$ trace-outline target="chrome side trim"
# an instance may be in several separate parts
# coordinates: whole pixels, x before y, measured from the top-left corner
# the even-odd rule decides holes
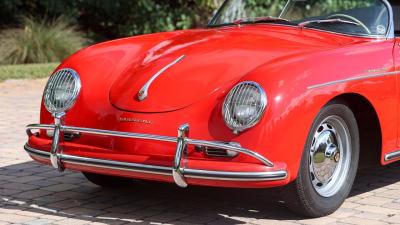
[[[350,78],[339,80],[329,82],[315,85],[310,86],[306,89],[314,89],[329,86],[341,83],[345,83],[347,82],[361,80],[373,78],[387,76],[392,75],[396,75],[400,73],[400,71],[392,71],[394,72],[389,72],[373,74],[369,75],[364,75]]]
[[[137,95],[139,101],[142,101],[146,99],[148,95],[148,90],[153,82],[162,74],[171,67],[179,62],[185,58],[185,55],[183,55],[181,56],[171,63],[164,67],[149,79],[145,84],[140,90]]]
[[[86,134],[117,137],[137,139],[147,140],[160,141],[174,143],[178,143],[177,137],[173,137],[156,135],[136,133],[124,132],[113,131],[96,129],[88,128],[82,128],[78,127],[66,126],[61,125],[59,129],[63,132],[78,132],[82,134]],[[251,150],[234,145],[226,144],[219,142],[199,140],[192,139],[185,137],[185,140],[188,145],[194,145],[207,147],[214,148],[218,148],[232,151],[241,153],[257,159],[269,167],[273,167],[274,165],[271,161],[259,154]],[[27,126],[27,131],[28,135],[32,135],[32,130],[38,129],[51,130],[55,129],[55,125],[32,124]]]
[[[123,171],[136,172],[169,176],[172,175],[173,168],[169,167],[150,165],[132,163],[116,161],[82,157],[64,154],[60,154],[60,157],[63,162],[69,164],[108,169]],[[281,170],[268,172],[241,172],[219,171],[214,171],[191,169],[183,169],[181,171],[184,176],[188,178],[204,179],[209,180],[239,181],[273,181],[282,180],[287,178],[287,173],[285,170]],[[50,160],[50,153],[33,148],[26,144],[24,147],[28,154],[35,157],[39,157],[43,159]]]
[[[385,161],[389,161],[397,159],[400,159],[400,150],[390,153],[386,154],[385,157]]]

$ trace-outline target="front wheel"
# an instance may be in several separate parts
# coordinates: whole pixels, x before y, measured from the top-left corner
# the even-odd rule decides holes
[[[289,208],[295,212],[310,217],[319,217],[329,215],[338,209],[346,199],[350,192],[357,172],[359,156],[359,135],[357,123],[354,115],[350,108],[343,102],[335,102],[325,106],[317,116],[309,133],[302,157],[297,180],[287,186],[285,196],[285,201]]]

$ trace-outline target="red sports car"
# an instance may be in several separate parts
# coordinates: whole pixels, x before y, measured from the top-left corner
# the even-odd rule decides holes
[[[375,163],[385,165],[400,159],[399,119],[400,101],[400,38],[400,2],[382,0],[226,0],[206,28],[146,35],[105,42],[81,50],[63,62],[51,76],[44,91],[39,124],[27,125],[29,139],[24,148],[34,160],[51,165],[60,171],[65,169],[81,171],[93,183],[103,186],[124,185],[128,178],[173,182],[182,188],[191,185],[248,188],[265,188],[283,186],[282,197],[291,209],[306,216],[317,217],[332,213],[342,204],[350,192],[358,168]]]

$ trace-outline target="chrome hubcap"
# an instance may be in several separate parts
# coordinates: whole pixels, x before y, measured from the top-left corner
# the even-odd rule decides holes
[[[330,197],[336,194],[341,188],[345,182],[350,165],[351,155],[350,135],[346,123],[340,117],[332,116],[325,119],[319,126],[313,137],[313,141],[310,150],[310,159],[309,168],[311,180],[314,188],[318,194],[324,197]]]

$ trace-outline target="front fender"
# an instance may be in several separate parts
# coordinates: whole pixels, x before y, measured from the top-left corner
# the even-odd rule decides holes
[[[350,80],[353,78],[368,77],[370,71],[376,69],[394,70],[392,56],[393,43],[389,41],[363,43],[325,51],[292,56],[270,62],[258,68],[244,78],[244,80],[251,80],[260,83],[266,91],[268,98],[268,104],[266,114],[257,127],[251,133],[260,135],[259,142],[261,149],[266,149],[265,154],[273,160],[287,163],[291,181],[296,178],[297,173],[308,134],[315,118],[322,108],[333,99],[340,95],[351,93],[361,95],[371,103],[378,116],[382,131],[382,149],[383,153],[396,149],[397,130],[395,121],[397,121],[397,88],[395,76],[380,76],[362,79]],[[333,81],[339,81],[338,83],[328,83]],[[325,87],[318,84],[327,84]]]

